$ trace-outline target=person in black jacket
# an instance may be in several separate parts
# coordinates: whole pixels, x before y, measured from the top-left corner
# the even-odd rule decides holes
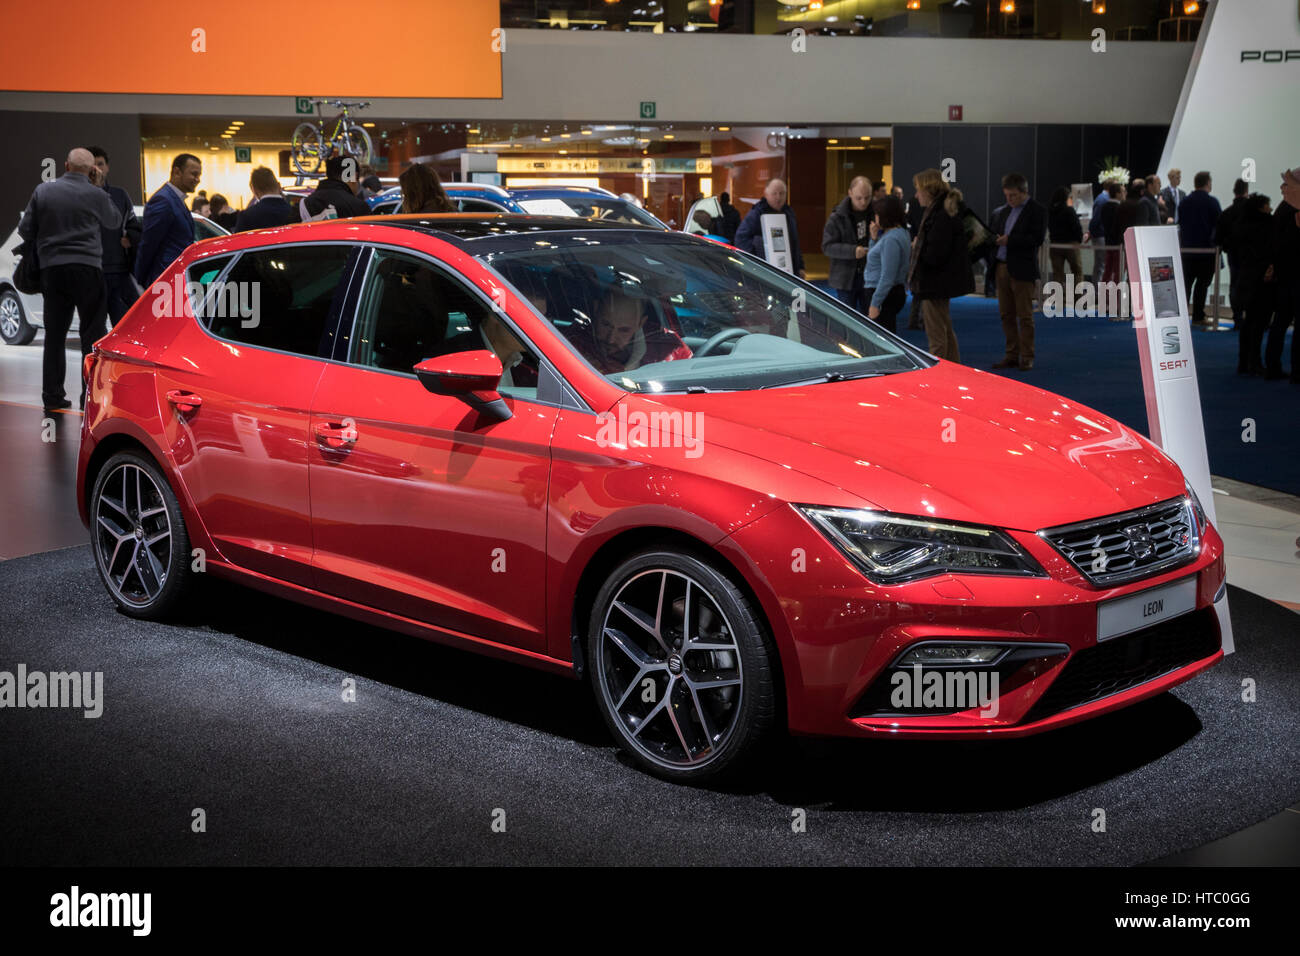
[[[370,215],[369,206],[354,192],[360,186],[355,180],[350,183],[343,180],[346,161],[355,165],[355,160],[339,156],[333,156],[326,160],[326,177],[318,183],[317,188],[300,202],[303,221],[319,217],[330,206],[334,207],[337,218]]]
[[[913,201],[905,204],[906,210],[906,219],[909,232],[913,241],[918,233],[920,224],[925,210],[918,201]],[[919,329],[923,327],[920,316],[920,299],[912,294],[909,310],[909,316],[908,329]],[[896,188],[901,194],[901,187]]]
[[[789,254],[794,274],[802,279],[806,276],[794,211],[787,201],[787,187],[783,180],[775,178],[768,182],[763,196],[751,209],[742,221],[737,231],[734,244],[736,248],[764,259],[768,258],[762,224],[762,216],[768,214],[783,214],[787,224],[786,232],[789,245]]]
[[[1006,343],[1004,357],[992,366],[998,368],[1032,369],[1035,358],[1033,304],[1035,283],[1040,277],[1038,262],[1039,249],[1047,234],[1047,213],[1043,206],[1029,196],[1027,177],[1015,172],[1002,176],[1002,189],[1007,203],[994,211],[990,225],[996,236],[996,284],[999,308]]]
[[[1270,257],[1271,268],[1268,275],[1275,284],[1275,306],[1266,347],[1266,378],[1276,379],[1286,376],[1280,363],[1286,332],[1292,322],[1297,321],[1298,327],[1292,338],[1290,383],[1300,385],[1300,165],[1282,174],[1282,200],[1274,213]]]
[[[1242,213],[1249,193],[1249,186],[1244,180],[1239,178],[1234,183],[1232,204],[1221,212],[1213,233],[1213,241],[1226,255],[1229,271],[1229,304],[1235,324],[1244,305],[1244,299],[1240,298],[1239,273],[1241,266],[1235,246],[1235,225]]]
[[[963,198],[959,190],[951,189],[938,169],[930,168],[917,173],[913,178],[917,202],[924,209],[913,245],[912,260],[907,284],[921,304],[921,314],[928,340],[927,349],[939,358],[960,362],[959,348],[950,316],[950,299],[974,292],[974,280],[961,215]]]
[[[1081,224],[1071,204],[1071,194],[1068,187],[1061,186],[1053,193],[1048,210],[1048,225],[1050,240],[1053,245],[1082,243],[1083,233]],[[1081,278],[1081,256],[1079,248],[1065,249],[1051,248],[1050,255],[1053,282],[1065,283],[1065,265],[1069,264],[1071,273],[1076,277],[1076,281]]]
[[[1238,211],[1232,223],[1231,237],[1223,237],[1235,252],[1237,262],[1232,276],[1237,285],[1234,326],[1239,336],[1239,357],[1237,373],[1245,375],[1263,375],[1265,370],[1261,357],[1262,338],[1273,310],[1273,282],[1265,280],[1270,270],[1274,227],[1269,196],[1254,194],[1233,205]],[[1220,216],[1219,233],[1224,229],[1224,217]]]
[[[723,191],[719,197],[721,215],[715,226],[717,233],[722,236],[730,243],[734,243],[736,232],[741,223],[741,217],[739,211],[731,204],[729,192]]]
[[[1108,248],[1104,251],[1104,264],[1102,275],[1102,282],[1119,282],[1121,257],[1122,233],[1120,218],[1121,206],[1126,197],[1126,188],[1122,183],[1108,182],[1105,187],[1108,195],[1108,200],[1102,207],[1099,217],[1104,243]]]
[[[1213,187],[1211,175],[1207,170],[1194,174],[1194,191],[1180,202],[1178,216],[1181,249],[1213,249],[1214,231],[1222,210],[1217,199],[1210,194]],[[1206,299],[1211,285],[1219,267],[1219,256],[1212,252],[1184,252],[1182,256],[1183,269],[1189,297],[1193,323],[1202,324],[1208,322],[1205,312]]]
[[[233,232],[238,232],[281,226],[294,221],[293,208],[283,196],[279,182],[272,171],[266,167],[262,166],[255,168],[250,176],[250,188],[255,200],[238,214]]]
[[[863,300],[863,266],[870,240],[868,229],[873,217],[871,183],[866,176],[857,176],[851,181],[847,196],[833,210],[824,228],[822,240],[822,251],[830,260],[829,284],[841,301],[858,311],[866,313],[866,306]]]
[[[99,184],[108,194],[114,206],[122,216],[121,229],[101,229],[101,242],[103,253],[102,266],[106,290],[107,321],[110,327],[117,323],[140,295],[131,275],[135,250],[141,240],[142,224],[134,211],[132,200],[125,190],[108,183],[109,165],[107,152],[101,147],[92,145],[89,149],[99,173]]]

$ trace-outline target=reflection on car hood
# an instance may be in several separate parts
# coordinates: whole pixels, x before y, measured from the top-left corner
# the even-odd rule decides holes
[[[757,391],[692,395],[637,396],[636,400],[704,413],[704,456],[712,443],[792,468],[844,490],[848,504],[855,498],[883,510],[995,525],[1029,531],[1127,510],[1183,494],[1185,481],[1176,465],[1136,432],[1087,407],[1030,386],[947,362],[932,368],[863,380]]]

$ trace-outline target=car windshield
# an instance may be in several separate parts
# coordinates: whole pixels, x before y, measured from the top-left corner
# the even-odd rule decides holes
[[[667,228],[652,215],[632,203],[620,198],[604,197],[597,194],[574,194],[561,196],[541,197],[522,197],[517,200],[526,213],[537,215],[573,215],[581,218],[649,226],[662,230]]]
[[[629,391],[662,392],[745,390],[891,374],[926,367],[931,361],[922,353],[849,310],[828,295],[778,269],[724,245],[677,234],[598,231],[585,236],[522,237],[480,257],[537,309],[596,370]]]

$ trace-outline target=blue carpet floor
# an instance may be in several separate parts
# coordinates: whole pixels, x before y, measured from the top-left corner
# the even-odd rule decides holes
[[[1238,339],[1231,330],[1222,332],[1194,331],[1193,341],[1211,473],[1300,496],[1300,385],[1236,375]],[[1130,322],[1113,322],[1103,318],[1049,318],[1036,314],[1036,363],[1033,371],[1002,373],[1083,403],[1112,416],[1147,436],[1148,430],[1136,335]],[[980,298],[953,299],[951,309],[963,363],[984,370],[1004,355],[1004,341],[995,300]],[[899,317],[900,332],[909,340],[925,348],[925,334],[919,330],[907,330],[907,309]],[[1255,442],[1243,442],[1244,419],[1255,421]],[[1289,371],[1290,333],[1282,361]]]

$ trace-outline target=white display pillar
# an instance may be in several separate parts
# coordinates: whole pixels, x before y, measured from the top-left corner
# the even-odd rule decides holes
[[[1211,483],[1190,322],[1176,226],[1130,227],[1124,235],[1130,290],[1129,299],[1137,337],[1150,438],[1178,464],[1198,496],[1209,520],[1217,524],[1214,495]],[[1234,645],[1225,587],[1214,603],[1222,631],[1224,653],[1233,653]]]

